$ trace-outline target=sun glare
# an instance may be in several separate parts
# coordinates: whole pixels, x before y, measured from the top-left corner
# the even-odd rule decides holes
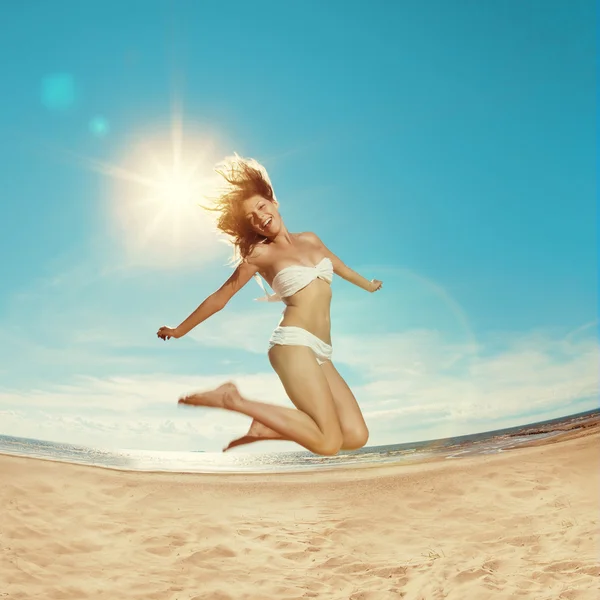
[[[214,214],[203,209],[215,195],[220,178],[214,171],[214,166],[220,157],[212,140],[203,132],[194,132],[192,127],[186,125],[186,135],[184,140],[181,118],[174,118],[170,131],[159,134],[147,134],[136,143],[131,145],[126,156],[116,164],[84,159],[86,165],[111,180],[107,202],[113,233],[126,252],[128,263],[156,267],[180,266],[184,263],[205,262],[223,251],[214,232]]]
[[[192,202],[194,186],[192,182],[186,179],[179,173],[173,173],[159,182],[159,187],[160,193],[163,197],[163,201],[172,206],[174,210],[179,210]]]
[[[214,192],[216,174],[212,171],[216,157],[210,157],[209,149],[198,140],[164,152],[165,143],[147,141],[140,145],[139,151],[133,153],[129,160],[133,163],[126,171],[137,175],[133,178],[119,178],[115,191],[113,206],[113,215],[132,260],[145,262],[150,254],[152,262],[169,263],[198,260],[197,251],[205,252],[208,246],[216,244],[212,230],[212,220],[209,214],[200,207]]]

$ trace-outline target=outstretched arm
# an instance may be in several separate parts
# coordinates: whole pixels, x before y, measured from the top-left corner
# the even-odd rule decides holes
[[[250,279],[258,270],[257,266],[248,262],[243,261],[236,269],[230,277],[219,289],[209,296],[176,328],[162,327],[158,330],[157,334],[161,339],[166,340],[171,337],[178,338],[182,337],[203,321],[224,308],[234,294],[236,294]]]
[[[346,265],[334,254],[327,248],[316,234],[311,233],[306,234],[332,262],[335,273],[347,281],[367,291],[372,292],[379,290],[382,286],[382,282],[378,280],[368,280]]]

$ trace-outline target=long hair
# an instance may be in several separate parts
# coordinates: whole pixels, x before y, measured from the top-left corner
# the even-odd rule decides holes
[[[269,177],[265,168],[254,159],[245,159],[236,154],[232,157],[227,157],[214,169],[226,182],[224,187],[213,201],[213,206],[203,208],[219,213],[216,223],[217,229],[228,236],[234,247],[234,257],[243,260],[249,255],[257,244],[266,242],[267,238],[254,231],[243,214],[242,205],[244,201],[256,195],[260,196],[271,202],[277,202]]]

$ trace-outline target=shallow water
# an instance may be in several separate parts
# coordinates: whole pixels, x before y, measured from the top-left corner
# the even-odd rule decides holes
[[[247,454],[240,451],[225,453],[194,451],[163,451],[127,449],[106,450],[83,446],[7,436],[0,436],[0,453],[46,459],[125,470],[194,473],[246,473],[299,471],[394,463],[407,464],[434,458],[458,460],[468,456],[499,453],[527,442],[555,436],[564,432],[566,428],[572,429],[581,426],[591,418],[596,418],[600,411],[589,411],[580,414],[513,428],[444,439],[383,446],[369,446],[356,451],[343,451],[332,457],[319,456],[306,451]]]

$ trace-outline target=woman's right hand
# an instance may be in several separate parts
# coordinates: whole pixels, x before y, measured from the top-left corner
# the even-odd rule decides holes
[[[166,341],[172,337],[176,339],[182,336],[177,332],[177,328],[171,328],[163,326],[158,330],[157,335],[158,337]]]
[[[371,287],[370,291],[373,292],[380,290],[382,287],[382,281],[374,279],[369,283],[371,283]]]

